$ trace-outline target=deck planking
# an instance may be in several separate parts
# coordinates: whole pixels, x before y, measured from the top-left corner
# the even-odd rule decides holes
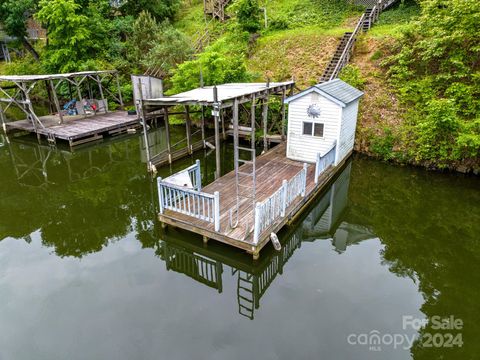
[[[286,210],[286,215],[274,223],[270,228],[263,232],[257,245],[253,244],[253,235],[254,213],[253,200],[241,197],[239,212],[239,222],[237,227],[233,229],[230,227],[229,210],[236,207],[236,196],[235,171],[230,172],[204,187],[201,191],[212,194],[217,190],[220,194],[220,231],[214,232],[214,225],[187,215],[166,209],[163,214],[159,214],[159,220],[165,223],[194,232],[209,238],[237,247],[255,255],[269,242],[269,233],[278,231],[318,194],[331,180],[342,164],[335,167],[331,166],[325,170],[320,177],[317,185],[314,181],[315,164],[307,164],[306,193],[304,197],[298,196]],[[257,183],[256,194],[256,202],[262,202],[279,189],[284,179],[289,180],[302,170],[303,166],[302,162],[291,160],[286,157],[286,144],[282,143],[256,159],[256,179]],[[241,172],[251,172],[251,164],[246,164],[239,167]],[[242,175],[240,183],[250,182]]]
[[[57,139],[69,141],[71,145],[82,142],[86,142],[90,138],[93,140],[100,138],[106,134],[111,135],[118,132],[125,131],[129,128],[138,127],[140,123],[138,117],[130,115],[125,111],[115,111],[111,112],[85,116],[84,115],[64,116],[64,120],[63,124],[59,124],[60,118],[56,115],[51,115],[43,116],[39,118],[42,123],[45,127],[37,126],[37,130],[29,120],[22,120],[5,123],[7,132],[16,131],[25,131]]]

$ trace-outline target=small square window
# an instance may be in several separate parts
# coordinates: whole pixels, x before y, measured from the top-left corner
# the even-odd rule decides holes
[[[312,135],[312,131],[313,123],[311,122],[303,122],[303,135]]]
[[[314,130],[313,135],[319,137],[323,137],[324,131],[324,124],[322,123],[315,123],[314,126]]]

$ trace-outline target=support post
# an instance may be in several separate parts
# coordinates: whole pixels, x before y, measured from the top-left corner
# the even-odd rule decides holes
[[[116,82],[118,94],[120,105],[122,108],[122,110],[124,106],[122,94],[121,90],[119,77],[118,72],[115,73],[116,81]],[[87,80],[88,82],[88,79]]]
[[[286,121],[285,112],[286,112],[285,105],[284,101],[285,101],[286,94],[286,90],[284,87],[282,90],[281,110],[281,137],[282,141],[285,141],[285,119]]]
[[[157,181],[158,194],[159,202],[159,213],[162,214],[164,213],[164,208],[163,193],[161,184],[162,178],[158,176]]]
[[[225,114],[225,110],[220,110],[220,117],[221,121],[222,135],[223,140],[226,140],[225,122],[224,120]]]
[[[205,124],[204,109],[203,104],[201,107],[201,133],[203,145],[204,150],[206,147],[205,128]]]
[[[217,233],[220,229],[220,195],[218,191],[215,191],[214,194],[214,229]]]
[[[269,99],[268,95],[267,95],[263,102],[262,107],[262,116],[263,134],[263,138],[264,151],[265,153],[268,149],[268,142],[267,138],[268,126],[268,103]]]
[[[77,93],[78,99],[78,101],[81,105],[82,103],[82,97],[79,84],[78,83],[76,80],[77,79],[73,79]],[[86,113],[84,113],[84,117],[86,117]]]
[[[139,78],[138,84],[137,84],[139,92],[138,107],[140,109],[140,113],[141,121],[143,129],[144,140],[146,152],[147,170],[148,172],[152,171],[152,167],[150,155],[149,142],[147,130],[147,125],[146,123],[144,110],[143,103],[143,96],[141,80]]]
[[[255,94],[252,95],[251,106],[251,110],[250,114],[251,118],[251,147],[253,151],[255,148],[256,140],[255,136],[256,116],[256,98]]]
[[[0,103],[0,119],[2,123],[2,127],[5,134],[7,134],[6,125],[5,116],[4,114],[2,105]]]
[[[305,197],[306,193],[306,189],[307,171],[307,166],[309,166],[305,163],[304,162],[303,169],[304,174],[303,178],[303,182],[301,196],[304,197]]]
[[[260,233],[260,228],[259,230],[260,224],[260,214],[261,204],[257,202],[255,206],[254,217],[254,229],[253,240],[253,244],[256,245],[258,244]]]
[[[201,171],[200,160],[198,159],[197,158],[196,163],[197,168],[195,173],[196,179],[196,183],[197,191],[202,191],[202,186]]]
[[[171,148],[170,131],[169,124],[168,107],[166,105],[164,108],[164,117],[165,127],[165,131],[167,146],[167,151],[169,164],[171,164],[172,163]]]
[[[187,145],[188,153],[191,154],[192,154],[193,150],[192,147],[191,128],[191,120],[189,112],[189,106],[187,105],[184,106],[185,112],[186,131]]]
[[[285,217],[287,204],[287,198],[288,182],[285,178],[282,183],[282,204],[281,217]]]
[[[104,104],[104,112],[107,113],[108,111],[108,104],[104,96],[101,80],[97,73],[96,77],[98,85],[101,98]]]
[[[238,116],[238,100],[234,98],[233,105],[233,132],[234,154],[234,167],[235,175],[237,183],[238,185],[239,179],[239,173],[238,175],[239,167],[239,139]],[[238,200],[238,186],[236,187],[237,193],[237,202]]]
[[[58,98],[55,87],[53,81],[54,80],[49,80],[49,83],[54,102],[60,119],[60,124],[63,124],[64,121]]]
[[[216,163],[215,180],[221,176],[221,161],[220,157],[221,155],[219,127],[220,104],[218,101],[218,90],[215,85],[213,88],[213,96],[214,100],[213,111],[215,127],[215,145]]]

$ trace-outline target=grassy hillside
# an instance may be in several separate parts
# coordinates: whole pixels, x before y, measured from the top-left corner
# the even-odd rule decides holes
[[[413,2],[407,2],[406,6],[399,6],[382,14],[380,20],[357,44],[351,64],[341,75],[347,81],[360,83],[366,93],[361,103],[358,131],[356,139],[356,150],[385,160],[418,165],[433,169],[450,169],[462,172],[480,173],[480,100],[478,49],[474,45],[478,40],[478,23],[473,20],[480,10],[480,6],[458,2],[442,14],[438,7],[421,9]]]
[[[230,18],[223,24],[203,17],[203,2],[198,1],[184,2],[183,6],[174,25],[185,33],[192,37],[192,41],[205,29],[209,29],[212,34],[207,52],[212,49],[227,56],[233,51],[241,52],[244,57],[245,65],[250,80],[264,81],[268,78],[277,81],[295,78],[298,86],[303,87],[316,83],[332,54],[342,34],[353,26],[355,21],[361,13],[361,8],[352,6],[347,1],[309,0],[272,0],[258,3],[267,9],[267,28],[265,28],[262,17],[262,28],[255,36],[243,37],[237,34],[238,28],[236,24],[234,3],[226,10]],[[222,42],[229,44],[221,47]],[[235,49],[230,45],[235,42]]]

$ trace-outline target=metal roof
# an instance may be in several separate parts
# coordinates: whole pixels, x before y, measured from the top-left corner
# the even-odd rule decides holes
[[[33,75],[0,75],[0,81],[25,82],[44,80],[58,79],[62,79],[75,77],[101,74],[110,73],[115,73],[117,70],[105,70],[101,71],[88,71],[68,73],[58,74]]]
[[[305,95],[312,92],[316,92],[324,96],[338,104],[343,107],[363,96],[363,92],[359,90],[345,82],[339,79],[335,79],[330,81],[315,85],[289,98],[285,99],[285,103],[288,103]]]
[[[233,99],[251,95],[265,91],[276,91],[278,87],[288,86],[294,84],[293,80],[286,82],[258,83],[232,83],[216,85],[218,97],[218,102],[227,102]],[[168,96],[152,99],[144,99],[144,105],[164,105],[187,104],[214,104],[214,86],[206,86],[170,96]]]

